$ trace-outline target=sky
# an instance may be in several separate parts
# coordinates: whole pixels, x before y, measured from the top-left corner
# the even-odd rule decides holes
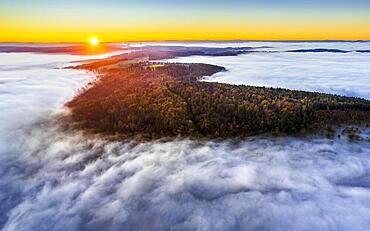
[[[364,40],[370,40],[370,0],[354,0],[350,1],[338,0],[305,0],[301,1],[291,0],[253,0],[249,1],[233,0],[224,1],[216,0],[190,0],[186,1],[172,0],[159,0],[155,1],[145,0],[128,1],[130,0],[83,1],[61,0],[57,1],[35,0],[0,0],[0,42],[83,42],[93,35],[99,37],[102,42],[125,41],[170,40],[234,40],[238,39],[253,40]]]

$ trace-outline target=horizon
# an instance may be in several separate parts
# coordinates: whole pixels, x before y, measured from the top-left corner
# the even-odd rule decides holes
[[[156,42],[160,43],[167,42],[186,42],[190,43],[203,42],[205,43],[210,42],[220,42],[224,43],[241,42],[269,42],[296,43],[315,42],[320,43],[318,42],[326,43],[324,42],[331,43],[341,42],[358,43],[363,43],[370,42],[370,39],[341,39],[336,40],[328,39],[303,39],[299,40],[291,39],[293,40],[281,39],[277,39],[273,40],[269,39],[251,40],[245,39],[229,39],[225,40],[219,39],[218,40],[208,39],[190,40],[185,39],[181,40],[145,40],[123,41],[125,40],[119,41],[101,41],[100,44],[126,43],[146,43],[151,42],[156,43]],[[88,41],[73,42],[61,41],[49,41],[51,42],[34,41],[30,42],[26,41],[0,41],[1,44],[10,43],[15,43],[22,44],[20,43],[37,44],[74,44],[79,45],[88,43]]]

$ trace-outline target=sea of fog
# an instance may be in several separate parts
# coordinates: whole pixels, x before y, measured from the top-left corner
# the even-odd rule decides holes
[[[58,115],[67,112],[62,105],[94,76],[86,72],[60,68],[72,61],[106,56],[81,56],[26,53],[0,53],[0,230],[8,231],[95,230],[283,230],[370,230],[370,143],[365,141],[350,142],[344,138],[329,139],[317,137],[285,137],[275,138],[260,136],[247,138],[241,141],[194,141],[185,139],[162,142],[131,143],[107,141],[97,137],[85,137],[77,131],[66,131],[60,125]],[[364,97],[369,99],[370,70],[369,72],[370,54],[340,53],[275,53],[247,54],[235,57],[192,57],[177,59],[175,61],[203,62],[225,65],[229,71],[211,77],[208,81],[287,87]],[[263,44],[283,51],[292,47],[338,47],[342,49],[369,49],[369,43],[271,43]],[[237,44],[207,43],[197,45],[212,46],[261,46],[253,43]]]
[[[198,56],[184,57],[166,60],[172,62],[206,63],[224,66],[229,71],[221,73],[218,73],[211,77],[206,79],[206,81],[257,86],[263,86],[322,92],[347,96],[353,96],[370,99],[370,41],[368,42],[299,42],[301,43],[263,42],[225,43],[206,43],[206,46],[215,47],[258,47],[249,53],[237,56],[225,57],[214,57]],[[347,52],[288,52],[286,51],[299,50],[321,49],[319,48],[339,50]],[[181,45],[203,46],[198,43],[183,44],[174,42],[167,45]],[[368,51],[366,52],[355,52],[357,51]]]

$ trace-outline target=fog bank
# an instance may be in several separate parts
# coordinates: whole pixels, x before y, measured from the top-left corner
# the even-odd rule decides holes
[[[136,144],[103,141],[99,139],[88,139],[78,134],[65,133],[52,124],[38,123],[18,134],[18,140],[8,147],[6,154],[1,156],[0,165],[1,172],[0,183],[0,220],[4,230],[195,230],[367,230],[370,226],[370,144],[365,142],[348,143],[344,140],[329,140],[321,138],[272,138],[254,137],[238,143],[226,142],[200,142],[185,140]]]
[[[325,52],[313,53],[315,52],[293,53],[285,52],[285,51],[297,49],[313,49],[317,48],[338,49],[350,51],[370,49],[370,42],[358,43],[275,43],[250,42],[241,44],[247,46],[271,46],[271,48],[258,49],[254,52],[242,55],[230,57],[214,57],[196,56],[176,58],[167,61],[176,62],[205,63],[223,66],[227,68],[227,72],[218,73],[206,79],[206,81],[259,86],[276,87],[309,91],[314,91],[347,96],[352,96],[370,99],[370,89],[368,86],[370,82],[370,53],[365,53],[351,52],[347,53]],[[226,46],[227,44],[219,44],[207,44],[210,46]]]

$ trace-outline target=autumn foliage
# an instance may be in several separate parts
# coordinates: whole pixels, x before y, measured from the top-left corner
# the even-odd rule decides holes
[[[203,137],[218,138],[241,137],[262,133],[285,134],[295,134],[317,129],[333,124],[353,124],[368,123],[370,119],[370,102],[363,99],[344,97],[333,95],[292,90],[213,83],[198,80],[203,76],[208,76],[220,71],[225,71],[222,67],[205,64],[177,64],[140,62],[114,68],[94,68],[90,64],[89,69],[95,71],[99,77],[89,88],[84,89],[71,101],[67,105],[72,111],[72,118],[78,128],[87,129],[94,132],[113,135],[126,138],[131,137],[142,137],[152,139],[164,137]]]

